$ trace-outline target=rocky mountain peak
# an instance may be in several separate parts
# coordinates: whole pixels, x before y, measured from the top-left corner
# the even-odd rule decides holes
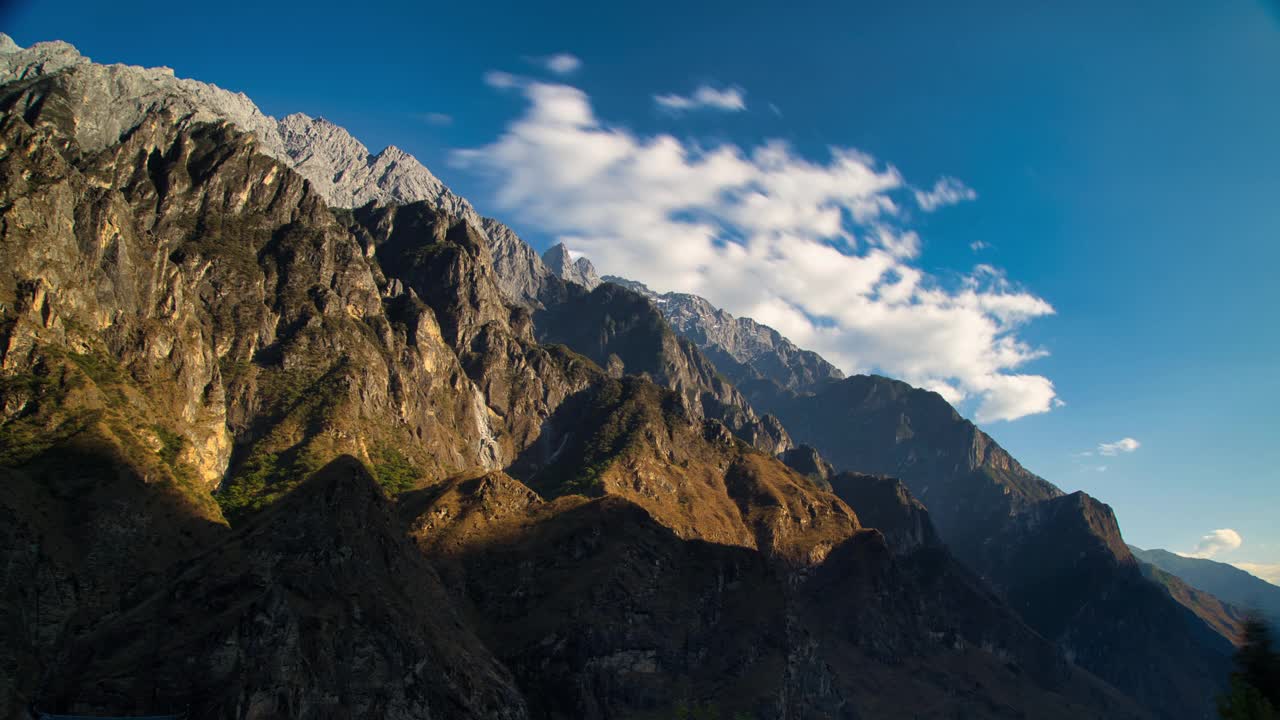
[[[649,298],[661,311],[675,331],[695,343],[734,384],[745,387],[752,381],[764,380],[783,389],[806,392],[827,381],[843,379],[844,373],[816,353],[802,349],[772,328],[748,318],[737,318],[697,295],[674,292],[659,294],[640,282],[613,276],[604,276],[604,281],[622,285]]]
[[[551,273],[563,280],[581,285],[590,291],[599,285],[601,281],[589,260],[584,256],[580,256],[575,259],[572,253],[564,243],[558,243],[546,251],[542,256],[542,262]]]
[[[410,154],[392,146],[375,155],[347,131],[327,120],[296,113],[279,120],[265,114],[246,96],[203,82],[175,77],[173,69],[97,64],[64,42],[38,43],[24,50],[6,36],[0,54],[0,84],[34,83],[23,89],[35,99],[52,92],[63,97],[70,106],[67,114],[76,119],[73,136],[83,151],[99,151],[119,141],[149,114],[166,109],[184,125],[223,121],[257,137],[260,151],[287,164],[312,183],[331,207],[354,208],[374,201],[382,204],[427,201],[440,211],[480,226],[481,220],[468,202],[456,195]]]
[[[392,146],[375,155],[343,128],[323,118],[313,118],[302,113],[294,113],[278,121],[277,128],[288,162],[301,174],[311,180],[330,205],[337,207],[359,207],[371,202],[382,204],[427,201],[446,214],[466,219],[479,228],[480,220],[468,202],[453,193],[421,163],[404,151]]]

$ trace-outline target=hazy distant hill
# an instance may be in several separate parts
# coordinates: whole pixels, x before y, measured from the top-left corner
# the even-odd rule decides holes
[[[1129,546],[1135,556],[1167,572],[1177,576],[1194,588],[1210,593],[1220,599],[1245,609],[1260,612],[1273,623],[1280,624],[1280,588],[1234,566],[1207,559],[1189,558],[1161,549],[1145,550]]]

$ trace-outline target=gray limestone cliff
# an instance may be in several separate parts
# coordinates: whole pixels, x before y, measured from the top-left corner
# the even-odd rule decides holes
[[[845,376],[841,371],[816,353],[801,349],[774,329],[748,318],[737,318],[699,296],[685,293],[656,293],[642,283],[607,275],[604,280],[622,285],[649,298],[678,333],[692,341],[736,384],[743,385],[754,380],[765,380],[789,391],[806,392],[829,380],[839,380]]]
[[[573,258],[571,252],[562,242],[546,250],[542,256],[543,264],[560,279],[583,286],[586,290],[592,290],[599,285],[601,281],[590,261],[585,257]]]

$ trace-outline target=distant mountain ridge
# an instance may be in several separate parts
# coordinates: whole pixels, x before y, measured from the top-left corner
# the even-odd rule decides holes
[[[748,318],[737,318],[697,295],[675,292],[658,294],[640,282],[607,275],[602,279],[627,287],[648,297],[661,311],[676,331],[695,342],[735,384],[742,385],[757,379],[767,380],[787,390],[805,392],[826,381],[843,379],[844,373],[816,353],[801,348],[772,328]]]
[[[1257,611],[1276,625],[1280,625],[1280,587],[1272,584],[1234,566],[1209,559],[1187,557],[1161,549],[1144,550],[1130,545],[1129,549],[1136,557],[1180,578],[1191,586],[1247,611]]]
[[[502,222],[480,216],[468,201],[454,193],[413,156],[392,145],[375,154],[346,130],[322,118],[295,113],[278,120],[263,113],[247,96],[196,80],[177,78],[171,69],[95,63],[66,42],[41,42],[24,49],[0,32],[0,83],[16,86],[54,75],[75,104],[60,110],[76,120],[73,135],[83,151],[98,151],[116,142],[148,114],[166,111],[181,127],[203,122],[227,122],[257,138],[259,150],[291,167],[310,182],[332,208],[356,208],[372,202],[383,204],[426,202],[445,215],[465,219],[490,241],[501,289],[513,301],[529,307],[537,306],[544,281],[553,275],[535,251]],[[38,111],[37,98],[13,98],[29,112]]]
[[[195,80],[175,78],[172,69],[98,64],[80,54],[73,46],[62,42],[38,43],[23,50],[5,35],[6,41],[0,44],[0,83],[21,83],[56,73],[77,106],[66,110],[76,118],[74,137],[84,151],[100,150],[118,141],[121,135],[151,112],[167,111],[183,124],[223,120],[255,136],[262,152],[293,167],[316,187],[330,206],[355,208],[371,201],[404,203],[427,200],[446,213],[478,219],[469,203],[454,194],[416,159],[392,145],[375,155],[343,129],[323,119],[297,113],[278,120],[263,113],[247,96]]]

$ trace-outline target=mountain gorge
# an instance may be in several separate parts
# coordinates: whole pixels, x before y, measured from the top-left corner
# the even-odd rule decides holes
[[[0,596],[0,714],[20,718],[26,708],[94,714],[188,713],[191,718],[635,718],[687,716],[773,718],[1202,718],[1225,680],[1230,641],[1139,571],[1109,508],[1082,493],[1066,494],[1027,470],[938,396],[885,378],[844,374],[765,326],[728,316],[696,296],[655,296],[639,286],[599,280],[589,262],[558,246],[541,257],[503,223],[482,217],[411,157],[391,147],[375,156],[339,127],[296,114],[276,122],[240,96],[160,70],[94,64],[61,42],[20,49],[5,37],[0,46]]]

